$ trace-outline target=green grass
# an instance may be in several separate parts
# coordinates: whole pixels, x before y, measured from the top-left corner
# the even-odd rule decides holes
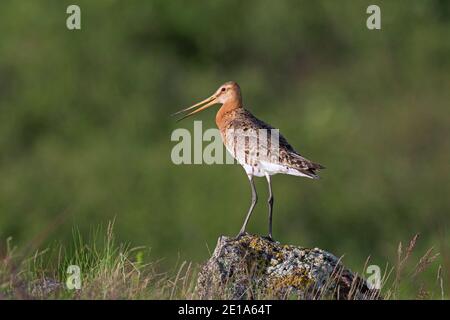
[[[200,267],[184,260],[176,264],[173,269],[162,272],[160,264],[161,260],[150,261],[151,251],[144,247],[131,247],[127,244],[116,242],[113,231],[113,223],[109,223],[106,228],[100,227],[94,228],[88,238],[84,239],[76,229],[73,233],[73,245],[68,249],[59,244],[30,254],[13,246],[11,238],[6,239],[6,250],[0,257],[0,299],[196,299],[195,291],[196,275]],[[443,268],[437,264],[439,255],[431,249],[418,259],[413,258],[418,236],[415,236],[405,248],[401,243],[398,247],[397,260],[393,263],[387,263],[382,278],[382,295],[384,299],[443,299],[448,298],[444,289],[445,282]],[[66,285],[68,277],[67,270],[70,265],[78,265],[81,271],[81,289],[69,290]],[[424,282],[422,276],[431,266],[438,267],[435,283]],[[258,297],[262,299],[271,297]]]
[[[29,257],[24,257],[16,248],[11,246],[11,239],[8,240],[7,251],[1,260],[0,275],[0,298],[15,299],[161,299],[188,298],[193,289],[187,286],[194,283],[190,280],[192,268],[184,262],[178,269],[178,273],[171,272],[163,273],[158,271],[158,261],[152,262],[146,262],[146,256],[151,252],[143,247],[137,247],[131,248],[128,244],[116,243],[113,233],[113,223],[109,223],[105,231],[102,227],[94,229],[86,242],[77,230],[73,234],[73,244],[71,248],[65,248],[59,245],[41,251],[37,251]],[[70,275],[66,273],[70,265],[80,266],[81,274],[81,290],[68,290],[66,284],[67,279]]]

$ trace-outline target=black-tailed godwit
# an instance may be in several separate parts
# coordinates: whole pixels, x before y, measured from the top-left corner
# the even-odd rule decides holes
[[[252,202],[237,238],[245,234],[246,227],[257,201],[257,193],[254,185],[253,176],[266,177],[269,190],[269,231],[268,238],[273,241],[272,230],[273,196],[271,184],[271,176],[278,173],[318,179],[317,172],[324,167],[305,158],[298,153],[294,149],[280,133],[271,126],[258,119],[243,107],[240,86],[235,82],[231,81],[224,84],[210,97],[192,106],[175,113],[174,115],[195,109],[178,120],[180,120],[204,110],[216,104],[222,104],[216,115],[216,122],[227,150],[244,168],[250,182],[252,194]]]

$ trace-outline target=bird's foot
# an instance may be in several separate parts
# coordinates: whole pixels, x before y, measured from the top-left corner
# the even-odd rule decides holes
[[[273,239],[272,235],[269,234],[269,235],[262,237],[262,238],[267,240],[271,242],[277,242]]]
[[[233,239],[235,240],[239,240],[244,236],[249,234],[245,231],[241,230],[238,235]]]

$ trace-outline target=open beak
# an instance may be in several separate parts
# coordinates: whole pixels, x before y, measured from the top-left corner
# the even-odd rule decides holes
[[[196,113],[200,112],[217,103],[216,98],[216,94],[215,94],[210,97],[190,107],[181,110],[177,112],[172,114],[172,116],[178,115],[179,114],[196,108],[199,107],[199,108],[185,115],[179,119],[178,118],[177,122],[182,120]]]

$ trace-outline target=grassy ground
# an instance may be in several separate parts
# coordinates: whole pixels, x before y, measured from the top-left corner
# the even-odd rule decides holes
[[[113,223],[104,228],[100,227],[93,230],[87,241],[83,239],[78,231],[74,231],[72,248],[68,248],[58,245],[39,251],[27,256],[17,248],[12,246],[11,239],[7,240],[7,251],[1,259],[0,270],[0,298],[13,299],[170,299],[191,298],[194,281],[191,266],[184,262],[173,271],[161,274],[158,270],[159,261],[145,262],[146,256],[150,255],[150,251],[143,247],[136,247],[132,248],[126,244],[116,242],[113,233]],[[81,290],[69,289],[67,283],[70,276],[67,272],[70,265],[78,266],[81,271]]]
[[[37,250],[33,253],[14,247],[11,239],[7,239],[6,251],[2,254],[0,262],[0,299],[196,299],[194,288],[199,266],[185,261],[180,261],[172,270],[161,272],[158,261],[148,262],[151,252],[144,247],[131,247],[126,244],[116,242],[113,232],[113,222],[105,228],[99,227],[92,231],[87,241],[83,239],[78,231],[74,231],[72,248],[65,248],[58,244],[44,250]],[[387,263],[382,278],[382,294],[385,299],[444,299],[448,296],[444,288],[444,272],[438,261],[439,254],[430,249],[419,260],[411,259],[419,236],[415,236],[407,246],[398,245],[398,260],[394,263]],[[81,289],[68,289],[67,282],[71,282],[67,270],[70,265],[80,266],[81,274]],[[437,266],[436,283],[424,283],[420,276],[428,270],[430,266]]]

